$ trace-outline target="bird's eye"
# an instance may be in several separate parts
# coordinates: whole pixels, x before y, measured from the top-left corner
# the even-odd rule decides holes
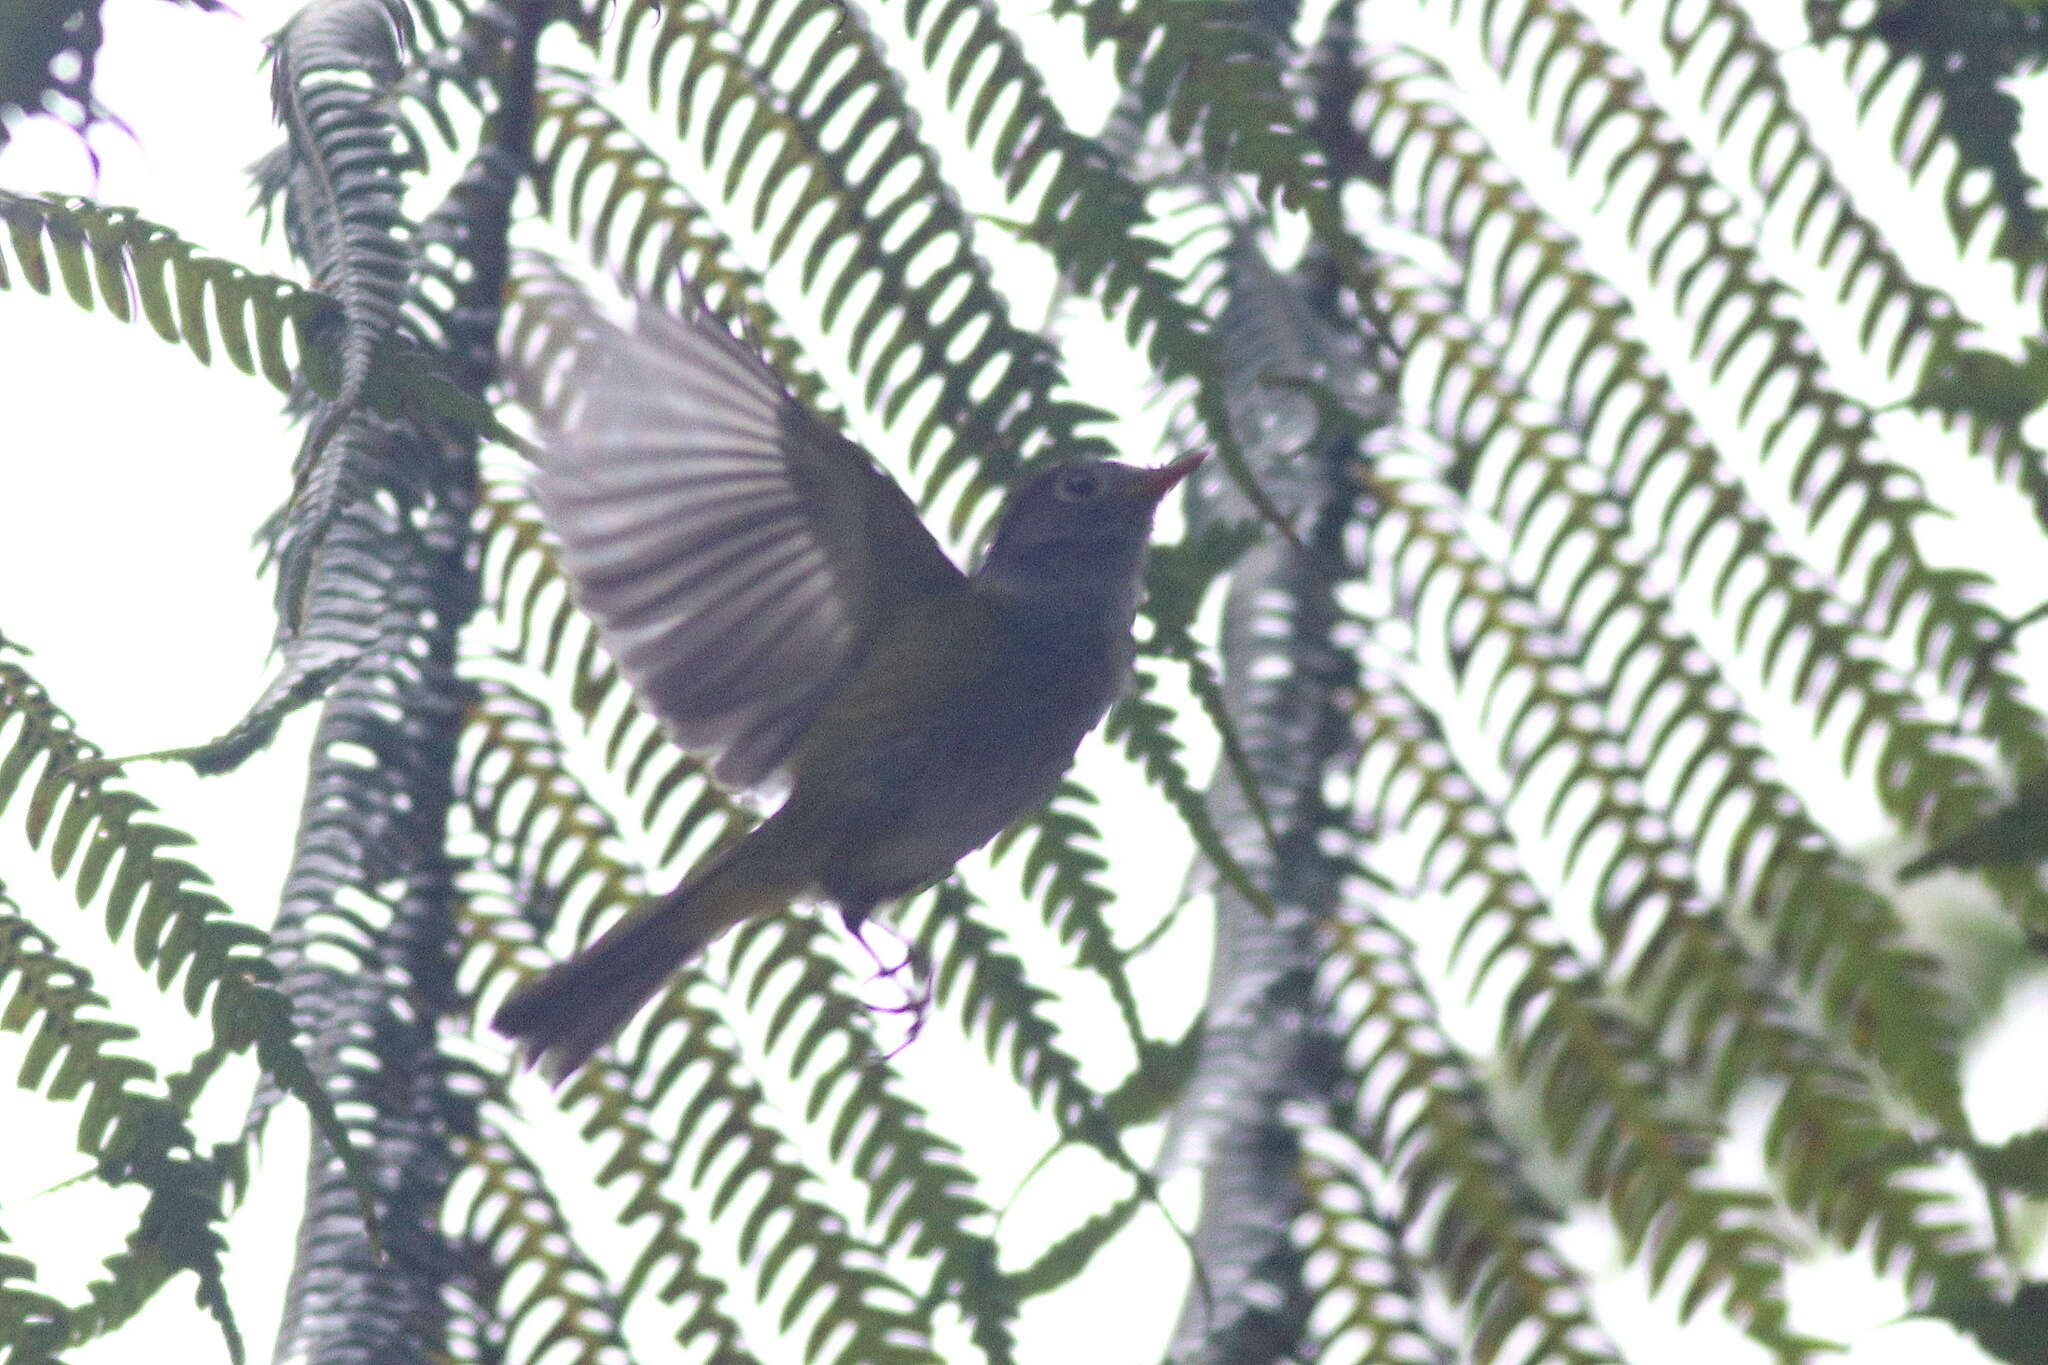
[[[1086,468],[1068,471],[1062,474],[1055,484],[1056,495],[1062,500],[1069,502],[1084,502],[1094,498],[1101,492],[1101,478],[1095,471]]]

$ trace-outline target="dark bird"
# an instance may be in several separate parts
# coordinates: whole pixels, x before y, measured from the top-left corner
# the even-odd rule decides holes
[[[1044,802],[1123,686],[1133,659],[1132,629],[1151,524],[1159,501],[1201,462],[1197,454],[1153,470],[1093,459],[1055,463],[1024,483],[1007,502],[979,568],[964,576],[922,524],[911,500],[863,451],[801,405],[761,361],[704,313],[685,323],[649,309],[634,336],[615,329],[597,338],[573,408],[547,440],[535,488],[574,594],[645,706],[683,749],[706,756],[716,779],[735,788],[787,788],[787,800],[748,836],[709,856],[672,891],[639,907],[590,945],[511,997],[493,1022],[559,1079],[575,1069],[629,1020],[679,966],[738,921],[808,897],[833,903],[855,931],[877,906],[931,884],[1020,815]]]

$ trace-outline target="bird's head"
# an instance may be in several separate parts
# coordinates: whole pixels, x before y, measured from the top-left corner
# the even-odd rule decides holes
[[[1137,587],[1154,515],[1162,499],[1204,460],[1197,453],[1158,468],[1143,468],[1110,461],[1084,460],[1062,462],[1037,474],[1012,495],[997,522],[991,544],[975,578],[983,585],[1019,601],[1062,611],[1135,607]]]

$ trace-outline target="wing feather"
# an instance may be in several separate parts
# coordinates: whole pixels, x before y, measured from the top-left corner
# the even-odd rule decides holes
[[[576,597],[644,704],[684,747],[710,757],[714,774],[732,786],[755,787],[775,781],[794,747],[892,619],[966,583],[923,526],[909,500],[863,451],[802,408],[762,362],[706,316],[684,322],[650,309],[633,335],[615,327],[595,338],[572,376],[577,394],[559,430],[549,433],[535,489]]]

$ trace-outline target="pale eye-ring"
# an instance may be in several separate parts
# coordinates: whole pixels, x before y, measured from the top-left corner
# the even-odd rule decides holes
[[[1085,502],[1097,497],[1101,491],[1102,483],[1100,475],[1092,469],[1083,467],[1063,472],[1055,483],[1055,493],[1061,500],[1069,502]]]

